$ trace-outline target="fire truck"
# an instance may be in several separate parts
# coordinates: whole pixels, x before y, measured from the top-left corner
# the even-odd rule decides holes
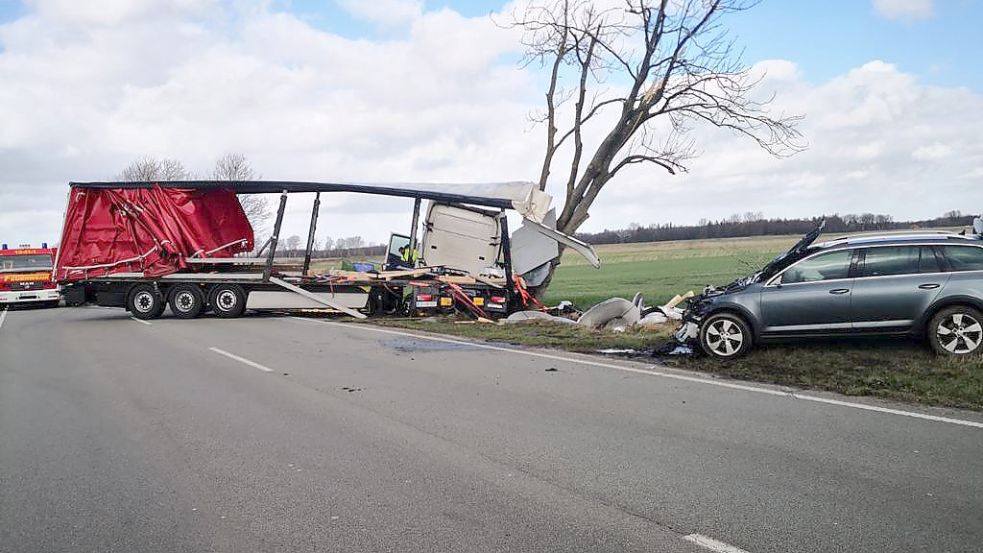
[[[60,298],[59,288],[52,278],[53,262],[57,251],[43,243],[41,248],[20,247],[12,249],[3,243],[0,247],[0,308],[15,304],[27,303],[40,304],[51,307],[58,306]]]

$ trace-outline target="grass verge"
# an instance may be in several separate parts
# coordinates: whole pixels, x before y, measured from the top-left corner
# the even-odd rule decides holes
[[[803,345],[772,345],[759,347],[743,358],[729,361],[720,361],[704,357],[661,357],[654,360],[671,367],[715,374],[737,379],[836,392],[850,396],[868,396],[920,404],[983,410],[983,357],[956,360],[934,356],[925,345],[896,340],[846,340]],[[378,319],[374,324],[474,338],[488,341],[549,348],[585,353],[595,353],[603,349],[633,349],[639,352],[637,359],[653,360],[646,352],[668,340],[672,329],[648,330],[632,330],[622,333],[586,330],[573,325],[560,325],[536,321],[514,325],[458,324],[448,319]]]

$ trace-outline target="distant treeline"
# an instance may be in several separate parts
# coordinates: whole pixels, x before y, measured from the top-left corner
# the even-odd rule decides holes
[[[608,244],[758,236],[777,235],[799,235],[811,231],[823,217],[804,219],[766,219],[759,213],[747,213],[716,221],[703,220],[697,225],[656,224],[645,226],[634,223],[625,229],[603,231],[596,233],[576,233],[578,238],[592,244]],[[941,227],[972,226],[973,215],[964,215],[958,211],[952,211],[934,219],[915,221],[894,221],[892,216],[872,213],[825,216],[826,222],[825,233],[847,233]]]

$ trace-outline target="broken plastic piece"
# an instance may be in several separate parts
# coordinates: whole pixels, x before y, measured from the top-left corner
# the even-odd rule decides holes
[[[591,329],[602,328],[614,319],[623,319],[626,327],[632,326],[640,320],[641,316],[639,308],[631,302],[622,298],[611,298],[596,305],[583,314],[577,323]]]

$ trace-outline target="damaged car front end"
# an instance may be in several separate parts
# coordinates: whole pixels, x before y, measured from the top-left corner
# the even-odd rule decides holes
[[[791,248],[776,257],[761,269],[752,274],[735,280],[724,286],[707,285],[701,293],[688,300],[680,325],[674,333],[674,338],[678,344],[721,358],[735,357],[747,351],[758,332],[757,324],[760,307],[759,291],[769,279],[805,256],[825,227],[824,219]]]

